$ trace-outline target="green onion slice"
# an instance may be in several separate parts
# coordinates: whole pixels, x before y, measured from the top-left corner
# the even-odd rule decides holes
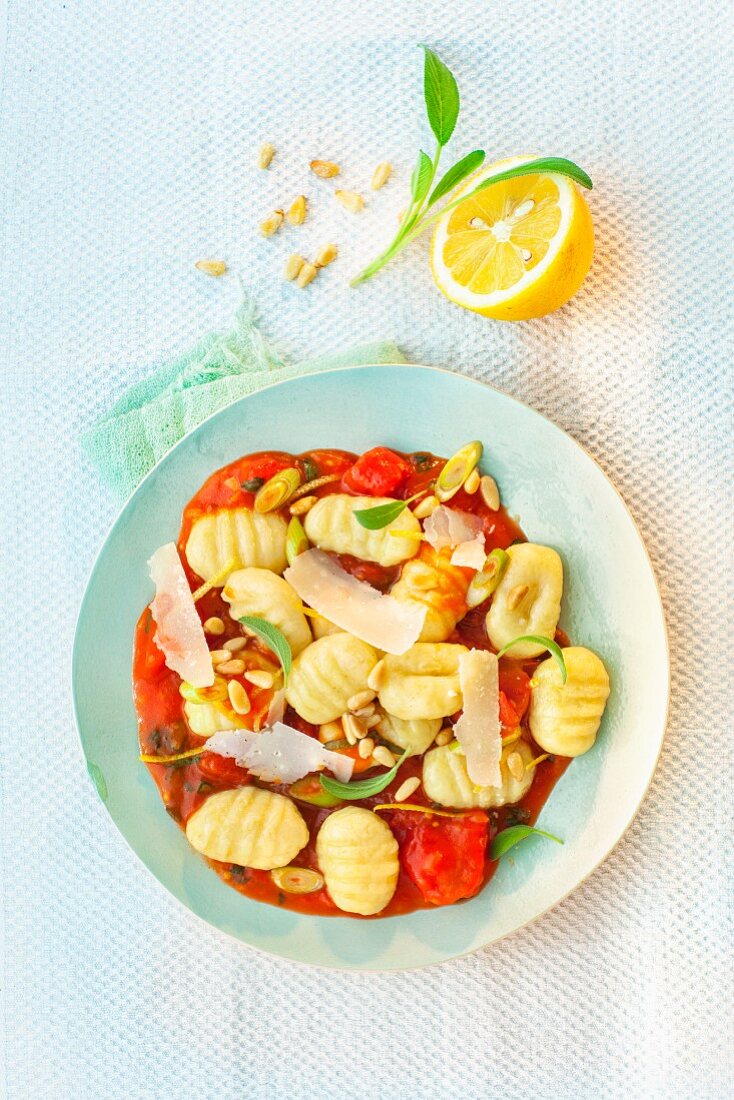
[[[286,555],[289,566],[293,564],[297,556],[309,549],[309,542],[302,524],[297,516],[292,516],[288,524],[286,542]]]
[[[489,598],[497,588],[509,564],[509,556],[504,549],[495,548],[488,556],[482,569],[476,573],[471,582],[468,589],[466,599],[467,606],[471,609],[477,606]]]
[[[254,503],[255,510],[260,513],[266,513],[276,510],[285,504],[298,489],[302,482],[302,476],[300,471],[294,467],[282,470],[269,479],[257,492]]]
[[[465,482],[470,473],[474,470],[481,458],[483,451],[483,444],[478,441],[473,441],[460,449],[447,461],[436,480],[435,495],[442,503],[450,500],[459,490]]]
[[[567,680],[567,670],[562,650],[555,641],[544,636],[536,635],[523,635],[514,639],[503,647],[497,654],[498,659],[504,656],[512,647],[521,642],[528,642],[542,646],[553,656],[558,664],[561,674],[562,684],[565,684]]]
[[[287,893],[298,894],[305,894],[314,892],[323,888],[324,880],[320,873],[309,868],[292,866],[273,869],[270,873],[273,881],[278,888]]]

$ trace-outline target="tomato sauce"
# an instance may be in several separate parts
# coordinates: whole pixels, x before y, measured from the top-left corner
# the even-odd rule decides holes
[[[147,763],[166,809],[182,828],[211,792],[250,783],[288,795],[289,786],[261,783],[229,760],[204,752],[205,738],[195,735],[185,722],[179,676],[167,668],[155,641],[155,625],[148,606],[139,618],[134,637],[133,688],[141,754],[169,756],[201,748],[202,754],[169,763]],[[361,492],[342,478],[354,466],[356,455],[340,450],[314,450],[298,456],[272,451],[243,456],[211,475],[185,507],[177,545],[193,590],[202,582],[186,564],[185,547],[194,521],[202,515],[223,508],[252,507],[257,490],[266,480],[285,468],[297,466],[306,481],[333,474],[333,480],[313,491],[318,498],[336,492]],[[348,916],[336,907],[324,888],[309,894],[290,894],[278,889],[269,872],[208,860],[220,878],[250,898],[296,911],[325,916]],[[491,839],[506,826],[521,823],[534,824],[553,788],[572,761],[553,756],[537,765],[533,785],[519,804],[485,811],[488,821],[481,888],[493,877],[498,865],[488,856]],[[502,509],[490,512],[478,492],[471,496],[462,489],[452,498],[450,506],[480,516],[483,520],[487,552],[526,539],[519,525]],[[540,660],[518,662],[503,658],[500,667],[500,688],[519,719],[537,757],[541,752],[530,736],[525,715],[529,699],[529,679]],[[389,495],[403,500],[432,487],[446,460],[424,452],[399,456],[405,463],[405,477]],[[422,908],[433,908],[406,870],[402,857],[398,884],[391,902],[378,916],[394,916]],[[220,648],[227,639],[241,636],[239,625],[229,617],[229,605],[222,599],[220,587],[206,592],[196,604],[201,621],[217,615],[225,625],[225,632],[210,640],[211,648]],[[399,576],[400,567],[387,568],[345,555],[335,555],[341,566],[361,580],[385,592]],[[297,857],[297,865],[318,870],[315,839],[324,820],[333,810],[293,799],[309,828],[310,840]],[[478,648],[492,649],[484,626],[488,603],[469,611],[448,640]],[[378,795],[347,804],[372,808],[394,803],[396,791],[409,777],[422,775],[422,757],[411,757],[404,762],[396,779]],[[411,819],[426,820],[423,813],[387,809],[377,811],[393,828],[403,851],[411,836]],[[263,722],[273,693],[243,681],[253,702],[248,722]],[[253,667],[272,668],[272,653],[255,641],[248,641]],[[286,721],[314,737],[319,732],[288,709]],[[410,804],[430,806],[420,786],[410,798]],[[556,637],[560,644],[569,644],[566,635],[559,630]],[[431,818],[439,830],[442,817]],[[343,750],[360,760],[354,749]]]

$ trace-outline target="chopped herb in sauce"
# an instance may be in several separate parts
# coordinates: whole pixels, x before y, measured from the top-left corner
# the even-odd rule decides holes
[[[241,483],[242,489],[248,492],[255,493],[265,484],[265,478],[256,477],[247,480]]]
[[[314,480],[319,477],[318,466],[310,459],[305,457],[302,462],[304,477],[306,482]]]

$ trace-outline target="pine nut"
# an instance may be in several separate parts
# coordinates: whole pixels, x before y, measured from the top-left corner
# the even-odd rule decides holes
[[[435,738],[435,744],[438,746],[446,746],[453,738],[453,730],[447,727],[445,727],[439,731]]]
[[[357,738],[350,724],[346,720],[347,716],[346,715],[342,717],[342,725],[345,737],[349,745],[354,746],[357,742]]]
[[[206,260],[200,260],[194,265],[198,270],[210,276],[219,277],[226,273],[227,269],[226,263],[222,261]]]
[[[240,636],[228,640],[223,644],[223,648],[227,650],[232,654],[238,652],[247,646],[247,638]]]
[[[512,752],[507,756],[506,761],[507,767],[512,777],[517,781],[522,780],[525,772],[525,768],[523,760],[521,756],[518,752]]]
[[[510,592],[507,599],[507,609],[513,611],[518,607],[529,591],[529,586],[520,584],[514,587]]]
[[[344,735],[344,731],[341,722],[332,722],[323,724],[319,728],[319,741],[323,744],[341,739]]]
[[[283,210],[273,210],[260,224],[260,230],[263,236],[269,237],[276,233],[282,225],[285,216]]]
[[[300,195],[294,200],[289,209],[286,216],[287,220],[291,225],[296,226],[303,224],[306,216],[306,211],[307,201],[305,195]]]
[[[230,703],[237,714],[243,715],[249,713],[251,706],[249,698],[245,689],[239,681],[235,680],[231,680],[228,685],[228,692]]]
[[[320,249],[315,258],[315,263],[317,267],[325,267],[335,260],[338,254],[338,250],[336,245],[332,243],[328,243]]]
[[[243,660],[239,659],[233,659],[218,664],[217,671],[223,675],[241,675],[245,670],[245,664]]]
[[[464,483],[464,490],[470,495],[476,494],[480,487],[480,475],[476,468],[474,468],[467,477]]]
[[[416,518],[423,519],[431,515],[439,505],[438,499],[434,495],[430,495],[418,502],[413,511]]]
[[[276,151],[274,146],[271,143],[267,142],[262,144],[259,151],[258,163],[259,169],[267,169],[272,161]]]
[[[370,673],[367,679],[367,686],[376,692],[379,692],[383,677],[384,665],[382,661],[378,661]]]
[[[231,654],[228,649],[223,649],[212,650],[210,654],[213,664],[217,665],[224,661],[229,661],[231,658]]]
[[[266,670],[259,670],[255,669],[245,672],[244,677],[247,681],[258,687],[265,689],[272,688],[274,681],[274,675],[270,672]]]
[[[379,714],[374,714],[367,718],[365,723],[368,730],[373,729],[379,726],[383,719],[383,716]]]
[[[395,764],[395,758],[391,751],[386,746],[378,745],[372,753],[373,759],[387,768],[392,768]]]
[[[293,503],[289,509],[290,515],[299,516],[305,514],[310,510],[317,501],[318,498],[314,495],[310,495],[301,498]]]
[[[344,208],[353,213],[361,212],[364,208],[365,203],[363,198],[359,193],[349,190],[341,189],[337,189],[334,193],[337,200]]]
[[[365,737],[367,731],[366,726],[361,719],[352,714],[345,714],[342,718],[342,724],[348,741],[353,744]]]
[[[416,776],[408,779],[403,782],[395,793],[395,802],[401,802],[406,801],[418,788],[421,783],[420,778]]]
[[[367,759],[372,755],[375,748],[375,743],[373,739],[369,737],[366,737],[359,741],[358,752],[360,758]]]
[[[306,261],[301,268],[296,280],[297,286],[302,289],[312,282],[319,270],[310,262]]]
[[[496,481],[489,475],[483,475],[480,480],[480,490],[483,501],[490,510],[497,511],[500,506],[500,499],[499,490]]]
[[[332,178],[338,175],[340,171],[339,165],[334,162],[319,160],[312,160],[310,163],[310,170],[320,178]]]
[[[364,707],[359,708],[353,712],[355,716],[365,723],[371,717],[375,714],[375,708],[373,704],[370,704]]]
[[[392,170],[392,166],[387,160],[379,163],[375,169],[371,183],[372,190],[378,190],[383,187],[390,177]]]
[[[217,636],[223,634],[225,630],[225,625],[222,619],[216,615],[207,619],[203,624],[203,628],[206,633]]]
[[[371,690],[364,690],[355,694],[348,699],[347,706],[349,711],[357,711],[361,708],[372,702],[375,698],[376,693]]]
[[[286,262],[284,270],[284,278],[288,281],[293,281],[298,275],[306,261],[303,257],[297,254],[292,254]]]

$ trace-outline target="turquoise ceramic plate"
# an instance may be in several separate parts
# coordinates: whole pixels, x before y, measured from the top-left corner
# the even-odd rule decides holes
[[[520,403],[484,385],[449,372],[410,366],[373,366],[319,373],[272,386],[217,413],[181,441],[143,481],[114,525],[95,564],[81,608],[74,648],[73,685],[77,722],[89,769],[113,821],[141,860],[174,896],[204,920],[255,948],[304,963],[359,969],[399,969],[439,962],[489,944],[541,915],[578,885],[616,845],[635,814],[653,775],[665,728],[669,678],[665,625],[653,571],[637,530],[621,498],[593,460],[563,431]],[[612,694],[595,748],[572,764],[542,812],[540,826],[565,838],[565,846],[533,841],[516,849],[481,895],[461,905],[372,921],[302,916],[249,900],[224,884],[187,843],[182,832],[167,815],[147,770],[138,762],[135,717],[131,695],[131,650],[135,620],[152,593],[145,562],[159,545],[176,538],[183,506],[210,473],[243,453],[272,448],[298,452],[315,447],[340,447],[359,452],[381,442],[405,450],[425,449],[447,455],[473,437],[484,440],[488,464],[510,509],[531,539],[557,548],[563,558],[566,580],[561,623],[574,641],[598,651],[611,673]]]

